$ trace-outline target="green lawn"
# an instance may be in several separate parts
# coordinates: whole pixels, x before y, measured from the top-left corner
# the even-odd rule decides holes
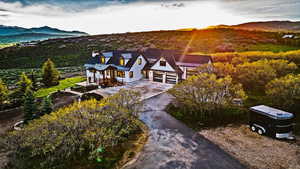
[[[77,82],[78,83],[86,80],[85,77],[80,76],[78,77],[68,78],[60,81],[59,84],[59,85],[48,88],[44,88],[40,89],[36,92],[36,97],[44,97],[59,90],[63,90],[67,88],[75,86]]]

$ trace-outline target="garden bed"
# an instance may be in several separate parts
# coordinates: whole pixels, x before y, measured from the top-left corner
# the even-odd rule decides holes
[[[96,85],[90,85],[88,86],[77,86],[71,87],[71,90],[74,91],[81,93],[84,93],[100,88]]]
[[[52,102],[53,104],[53,108],[54,110],[58,110],[58,109],[69,105],[73,103],[78,100],[79,96],[76,95],[71,93],[61,92],[56,92],[51,95]]]

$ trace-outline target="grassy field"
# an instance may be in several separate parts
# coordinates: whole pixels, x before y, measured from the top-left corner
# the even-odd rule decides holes
[[[83,77],[79,76],[79,77],[68,78],[60,81],[59,84],[59,85],[48,88],[44,88],[40,89],[36,92],[36,97],[44,97],[59,90],[64,90],[64,89],[72,87],[76,85],[76,83],[78,83],[87,80]]]

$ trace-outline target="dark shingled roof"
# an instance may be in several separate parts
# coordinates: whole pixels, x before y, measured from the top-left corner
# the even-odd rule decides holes
[[[174,56],[177,63],[178,62],[189,63],[200,64],[205,64],[212,60],[211,56],[205,55],[183,55],[177,54]]]
[[[150,63],[148,62],[144,69],[149,68],[150,68],[162,57],[164,57],[167,61],[177,72],[182,73],[182,71],[176,63],[177,62],[181,63],[198,64],[203,64],[207,63],[212,60],[211,56],[203,55],[184,55],[179,52],[179,51],[174,50],[170,50],[158,49],[150,48],[144,51],[120,51],[122,50],[114,51],[107,51],[113,53],[113,55],[109,60],[107,64],[111,64],[113,65],[120,66],[119,61],[122,56],[122,54],[126,54],[131,53],[132,57],[127,63],[124,67],[129,68],[133,67],[132,66],[140,55],[144,56],[145,59],[154,59],[157,61],[154,63]],[[87,64],[100,64],[100,59],[103,55],[101,52],[100,54],[90,59]]]
[[[87,64],[100,64],[100,59],[101,55],[96,55],[98,56],[92,57],[88,60]]]
[[[159,58],[157,58],[157,60],[153,65],[152,63],[151,67],[159,61],[159,59],[163,57],[177,73],[182,74],[183,72],[177,65],[173,54],[169,52],[162,52]]]
[[[177,53],[178,53],[178,51],[172,50],[166,50],[160,49],[151,48],[147,49],[148,50],[142,52],[143,56],[148,59],[158,59],[165,55],[173,55]]]
[[[119,60],[120,62],[120,58],[124,56],[121,55],[126,53],[126,54],[130,53],[132,56],[132,57],[127,63],[124,67],[131,68],[133,64],[134,64],[138,57],[138,56],[142,55],[138,52],[126,51],[112,51],[113,55],[109,60],[107,63],[108,64],[112,64],[117,66],[121,66]],[[100,54],[96,56],[91,58],[87,63],[88,64],[101,64],[100,61],[102,59],[99,59],[103,56],[101,52]]]
[[[112,64],[116,65],[121,66],[119,63],[121,57],[123,57],[122,54],[129,53],[131,54],[132,58],[130,59],[129,60],[125,66],[123,67],[131,68],[133,64],[134,64],[138,57],[138,56],[142,55],[138,52],[134,52],[122,51],[113,51],[113,57],[111,57],[107,64]]]
[[[182,52],[176,50],[172,50],[158,49],[157,49],[152,48],[148,49],[142,53],[146,58],[154,59],[158,59],[165,56],[173,56],[176,62],[192,63],[197,64],[203,64],[207,63],[212,60],[211,56],[207,55],[188,55],[190,54],[185,55],[181,53]]]

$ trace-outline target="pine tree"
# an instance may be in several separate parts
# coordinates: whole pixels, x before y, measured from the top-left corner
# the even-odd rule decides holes
[[[16,97],[23,98],[27,90],[31,90],[32,86],[32,84],[31,80],[27,77],[25,73],[23,72],[20,77],[19,83],[18,81],[17,84],[18,88],[16,92],[17,93]]]
[[[59,82],[59,73],[57,69],[55,67],[54,63],[49,59],[43,64],[42,71],[42,76],[44,85],[48,87],[57,85]]]
[[[8,91],[7,87],[2,80],[1,78],[0,80],[0,110],[2,109],[4,104],[7,100],[8,99],[8,95],[9,91]]]
[[[45,97],[42,102],[41,110],[40,112],[40,116],[42,116],[46,114],[49,114],[53,111],[52,106],[52,101],[50,97]]]
[[[37,90],[38,86],[37,87],[37,82],[35,74],[36,73],[32,70],[30,74],[30,77],[29,77],[32,82],[32,88],[35,92]]]
[[[34,94],[32,90],[28,89],[25,94],[24,98],[23,109],[25,115],[24,116],[24,120],[25,124],[29,122],[29,121],[34,119],[34,115],[37,111],[37,107],[36,105],[35,98]]]

